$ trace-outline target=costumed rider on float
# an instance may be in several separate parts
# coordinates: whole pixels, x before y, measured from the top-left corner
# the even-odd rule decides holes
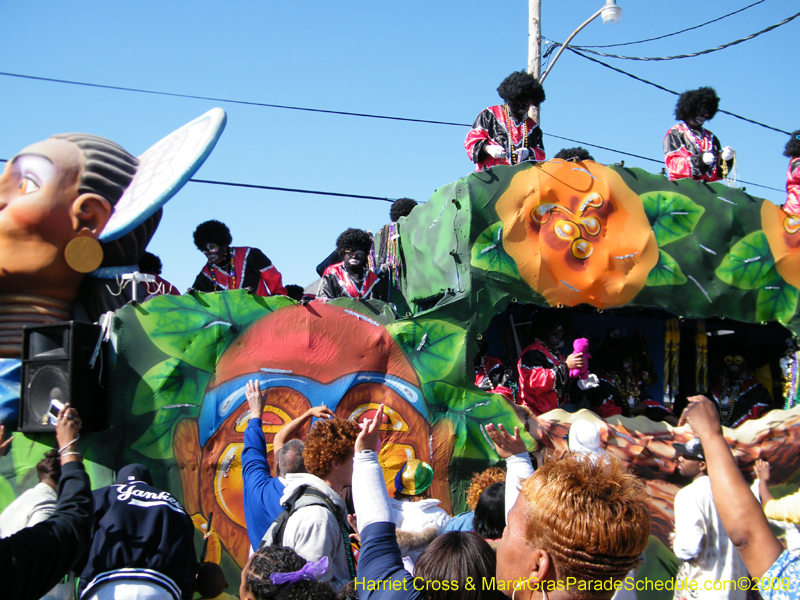
[[[539,313],[532,316],[535,329],[538,330],[535,341],[523,350],[518,361],[519,391],[518,404],[524,404],[537,416],[558,408],[573,412],[579,408],[573,403],[572,395],[579,396],[579,391],[571,390],[573,384],[583,391],[598,386],[597,375],[589,374],[586,380],[570,379],[570,370],[583,370],[587,365],[587,359],[582,352],[574,352],[565,358],[559,349],[565,344],[565,328],[559,317],[546,313]]]
[[[212,292],[239,289],[249,289],[258,296],[288,295],[283,285],[281,273],[276,269],[268,257],[260,249],[248,247],[231,247],[232,237],[229,229],[225,224],[215,220],[210,220],[198,225],[193,235],[195,244],[207,259],[207,263],[198,275],[190,291]]]
[[[787,179],[786,183],[787,199],[783,207],[784,212],[791,215],[800,216],[800,130],[792,132],[790,140],[786,143],[784,151],[784,156],[789,157],[790,160],[787,172]]]
[[[729,146],[722,148],[719,139],[711,132],[703,128],[703,124],[714,117],[718,109],[719,98],[712,87],[702,87],[681,93],[675,108],[675,115],[681,122],[670,128],[663,140],[666,167],[670,181],[686,178],[708,182],[718,181],[726,177],[734,167],[735,151]]]
[[[546,159],[542,139],[542,131],[536,122],[526,114],[533,105],[538,108],[545,99],[545,93],[539,81],[532,75],[524,71],[517,71],[506,77],[497,89],[498,93],[506,103],[486,108],[479,114],[465,140],[465,148],[471,160],[477,164],[477,170],[482,170],[497,165],[513,165],[525,161],[540,162]]]
[[[367,266],[372,245],[372,238],[368,232],[360,229],[349,228],[339,235],[336,242],[336,251],[344,260],[326,268],[320,281],[317,293],[317,300],[328,301],[336,298],[373,299],[383,300],[385,296],[380,276]]]
[[[726,427],[733,428],[737,427],[748,420],[759,418],[772,409],[771,397],[765,387],[747,373],[747,363],[743,352],[730,351],[723,359],[724,369],[722,374],[712,387],[711,399],[718,409],[721,424]]]

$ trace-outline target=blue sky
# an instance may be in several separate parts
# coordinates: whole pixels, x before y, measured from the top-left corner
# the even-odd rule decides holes
[[[324,1],[133,2],[2,0],[0,14],[6,26],[0,40],[1,72],[227,99],[471,124],[482,108],[499,102],[496,87],[509,72],[527,67],[528,5],[526,0],[406,2]],[[468,128],[296,111],[102,89],[0,76],[0,106],[5,117],[0,152],[5,160],[25,146],[59,132],[80,131],[106,136],[137,155],[179,126],[217,105],[228,112],[228,125],[217,146],[196,177],[204,179],[395,198],[405,195],[424,202],[437,188],[474,170],[462,146]],[[333,249],[336,236],[348,226],[377,230],[388,220],[388,202],[189,184],[165,206],[164,219],[149,248],[164,261],[164,277],[185,290],[205,262],[190,238],[195,225],[211,217],[227,222],[236,244],[261,247],[284,275],[284,283],[306,284],[317,278],[313,267]],[[565,51],[546,81],[541,121],[548,156],[573,143],[550,137],[556,135],[661,160],[663,135],[674,122],[675,97]],[[715,87],[722,100],[720,108],[786,131],[800,129],[795,50],[800,29],[800,18],[750,41],[705,56],[663,62],[602,59],[609,64],[679,92],[706,84]],[[604,26],[599,18],[574,38],[575,45],[619,44],[671,33],[743,8],[756,1],[620,0],[622,23]],[[739,179],[776,189],[747,186],[749,193],[783,203],[787,159],[781,155],[788,136],[719,113],[707,126],[727,145],[737,149]],[[766,0],[739,14],[705,27],[658,41],[606,50],[617,54],[657,57],[697,52],[739,39],[779,22],[799,11],[796,1]],[[542,36],[559,42],[603,4],[603,0],[542,0]],[[657,172],[660,164],[586,146],[600,163],[619,162]]]

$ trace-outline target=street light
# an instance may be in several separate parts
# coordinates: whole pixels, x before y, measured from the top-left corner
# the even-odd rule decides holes
[[[567,47],[572,39],[586,26],[598,16],[602,16],[604,24],[615,24],[620,22],[622,9],[616,4],[615,0],[606,0],[605,5],[577,28],[567,39],[563,44],[540,79],[540,83],[543,83],[549,73],[562,53]]]

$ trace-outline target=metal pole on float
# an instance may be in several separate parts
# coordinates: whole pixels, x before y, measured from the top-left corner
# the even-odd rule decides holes
[[[529,0],[529,29],[528,52],[528,73],[532,74],[537,80],[540,79],[541,69],[541,5],[540,0]],[[539,111],[538,107],[531,107],[529,113],[531,117],[535,122],[539,123]]]
[[[565,41],[543,75],[541,73],[541,0],[529,0],[529,32],[528,55],[528,71],[542,84],[560,56],[574,37],[586,26],[598,16],[602,16],[604,24],[612,24],[619,23],[622,9],[616,5],[615,0],[606,0],[605,5],[579,26]],[[528,113],[537,123],[541,124],[539,117],[539,110],[533,106]]]

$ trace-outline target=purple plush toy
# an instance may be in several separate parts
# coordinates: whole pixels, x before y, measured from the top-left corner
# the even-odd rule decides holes
[[[589,346],[589,342],[587,338],[579,338],[574,340],[573,345],[573,349],[574,353],[583,353],[583,358],[587,359],[583,369],[570,369],[569,374],[570,377],[575,378],[586,379],[589,373],[588,368],[588,359],[592,357],[587,352]]]

